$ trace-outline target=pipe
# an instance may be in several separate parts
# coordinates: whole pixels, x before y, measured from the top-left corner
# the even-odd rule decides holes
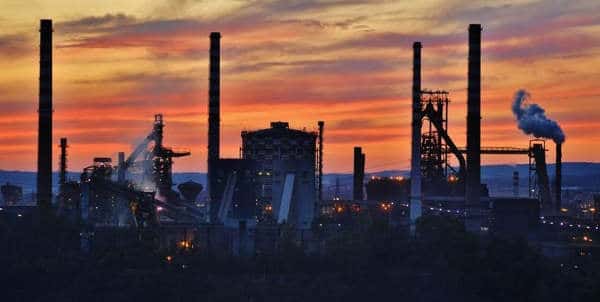
[[[38,133],[38,151],[37,174],[37,202],[39,207],[50,207],[52,200],[52,112],[52,30],[52,20],[44,19],[40,21],[40,65],[39,88],[39,108],[38,112],[39,116]]]
[[[560,210],[562,206],[562,174],[562,144],[557,142],[556,147],[556,151],[555,174],[555,191],[556,197],[555,195],[556,207],[557,211],[561,211]]]
[[[480,107],[481,103],[480,93],[481,87],[481,33],[482,29],[480,24],[470,24],[469,29],[468,73],[467,124],[467,176],[466,199],[467,204],[472,205],[479,205],[481,189],[481,159],[480,161],[481,145],[480,141],[481,137],[480,129],[481,123],[481,111]]]
[[[208,179],[207,184],[207,188],[209,196],[210,220],[215,219],[218,211],[218,201],[217,199],[215,170],[220,156],[220,42],[221,34],[218,32],[213,32],[210,34],[209,69],[209,93],[208,126],[208,152],[207,175]]]
[[[323,192],[322,188],[323,184],[323,141],[324,121],[318,121],[319,133],[319,142],[318,163],[318,200],[321,201],[323,200]]]
[[[420,42],[413,42],[413,72],[412,95],[412,130],[411,153],[411,170],[410,213],[410,220],[412,226],[415,222],[421,215],[421,154],[420,150],[422,121],[421,90],[421,50],[422,46]]]

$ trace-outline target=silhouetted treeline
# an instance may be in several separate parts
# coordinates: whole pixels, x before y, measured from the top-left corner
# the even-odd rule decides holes
[[[330,242],[325,252],[307,255],[292,239],[282,238],[278,254],[249,257],[234,257],[227,254],[211,254],[201,250],[175,251],[156,250],[153,245],[135,240],[94,249],[88,256],[79,252],[79,228],[56,219],[43,224],[33,224],[25,220],[8,223],[0,216],[0,282],[2,301],[262,301],[379,301],[385,299],[396,301],[596,301],[600,295],[600,265],[597,257],[575,266],[564,261],[546,259],[524,241],[492,238],[482,240],[467,233],[459,222],[447,217],[423,217],[417,227],[418,237],[412,238],[389,227],[385,221],[372,221],[360,233],[343,231]]]

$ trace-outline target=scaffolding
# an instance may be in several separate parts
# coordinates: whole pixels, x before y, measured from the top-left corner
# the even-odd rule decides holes
[[[447,179],[450,175],[449,173],[456,173],[453,167],[451,167],[448,161],[449,148],[442,134],[436,126],[436,123],[442,126],[443,131],[448,132],[448,112],[450,100],[448,91],[439,90],[421,90],[421,104],[422,108],[430,108],[434,109],[433,114],[424,115],[423,131],[421,134],[421,170],[423,178],[431,182],[439,181]]]

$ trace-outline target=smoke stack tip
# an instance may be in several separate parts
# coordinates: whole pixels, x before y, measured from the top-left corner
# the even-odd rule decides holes
[[[469,27],[469,31],[478,31],[476,30],[482,31],[482,27],[481,24],[470,24]]]

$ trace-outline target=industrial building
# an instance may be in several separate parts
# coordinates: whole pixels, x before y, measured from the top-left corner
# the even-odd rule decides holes
[[[309,228],[314,216],[317,197],[319,175],[317,165],[317,133],[289,128],[288,122],[272,122],[270,128],[252,131],[244,131],[240,134],[242,138],[241,159],[219,159],[214,162],[210,182],[213,190],[211,194],[211,223],[223,223],[228,226],[237,227],[242,221],[250,226],[260,223],[288,223],[300,229]]]
[[[537,205],[546,215],[558,213],[561,202],[561,181],[562,143],[556,139],[556,177],[554,185],[554,197],[552,197],[546,162],[546,145],[543,139],[530,140],[529,147],[522,148],[508,147],[481,147],[481,39],[482,27],[478,24],[470,24],[468,34],[467,121],[466,148],[457,147],[451,136],[448,121],[450,98],[448,91],[423,89],[421,83],[421,54],[423,46],[419,41],[413,44],[412,124],[410,215],[412,225],[420,217],[422,208],[438,209],[445,204],[446,211],[457,212],[467,217],[465,222],[470,230],[478,230],[482,228],[488,218],[493,216],[490,208],[504,218],[512,209],[516,213],[524,209],[517,206],[503,206],[513,202],[490,197],[486,184],[481,183],[481,156],[498,154],[509,155],[526,155],[529,160],[529,196],[537,201]],[[449,165],[451,157],[455,159],[457,166]],[[529,200],[515,201],[515,203],[523,202],[533,206]],[[502,206],[502,209],[494,210],[495,205]],[[518,186],[518,174],[516,180]]]
[[[242,131],[242,159],[254,161],[257,173],[256,182],[258,191],[257,200],[261,208],[272,208],[273,216],[278,223],[290,223],[300,228],[309,228],[314,215],[317,196],[318,167],[316,167],[317,145],[318,133],[310,132],[289,128],[288,122],[271,122],[271,128],[253,131]]]
[[[261,216],[257,208],[257,197],[256,179],[257,175],[255,163],[250,160],[230,158],[231,159],[219,159],[214,162],[212,169],[213,172],[208,180],[211,185],[211,200],[209,208],[210,216],[210,223],[217,224],[225,224],[232,227],[237,227],[241,221],[255,222]]]
[[[324,125],[322,121],[318,123],[319,132],[291,129],[288,122],[272,122],[270,128],[252,131],[241,132],[242,143],[240,159],[220,159],[220,33],[214,31],[210,36],[208,127],[208,164],[209,222],[214,223],[222,223],[233,226],[238,226],[240,222],[259,222],[268,221],[291,224],[298,228],[309,228],[314,216],[316,200],[320,197],[322,177],[322,133]]]
[[[387,201],[404,202],[408,201],[410,188],[408,179],[401,177],[377,177],[373,176],[366,184],[367,199],[374,201]]]

